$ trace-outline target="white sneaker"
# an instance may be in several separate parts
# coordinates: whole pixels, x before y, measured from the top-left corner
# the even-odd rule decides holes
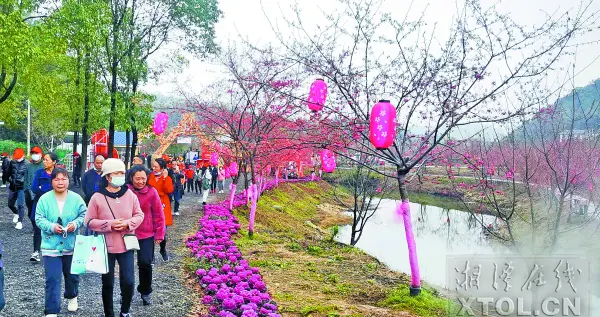
[[[68,306],[67,308],[69,312],[76,312],[78,309],[78,304],[77,297],[76,297],[72,299],[67,299]]]
[[[23,227],[22,222],[17,222],[15,227],[17,230],[21,230]]]
[[[49,315],[45,315],[45,317],[57,317],[57,314],[47,314]]]
[[[179,212],[175,212],[174,215],[176,216],[180,216],[180,213]]]
[[[13,218],[13,223],[17,224],[15,223],[17,223],[19,218],[18,214],[15,214]]]
[[[30,260],[32,262],[39,262],[41,261],[39,252],[38,251],[34,251],[36,252],[32,253]]]

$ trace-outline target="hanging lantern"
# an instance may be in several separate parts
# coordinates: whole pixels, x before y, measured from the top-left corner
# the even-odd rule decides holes
[[[370,141],[378,150],[386,149],[392,145],[396,136],[396,126],[397,122],[396,117],[396,108],[387,100],[381,100],[372,108],[370,119]]]
[[[327,95],[327,85],[323,79],[316,79],[311,85],[309,94],[308,99],[308,108],[314,112],[320,111],[323,107],[326,101]]]
[[[218,153],[214,152],[216,153],[212,153],[210,157],[210,162],[212,166],[216,166],[218,165],[218,161],[219,157],[218,158]]]
[[[156,115],[153,126],[153,130],[156,135],[161,135],[166,129],[168,122],[168,114],[164,112],[160,112],[156,114]]]
[[[238,166],[236,162],[232,162],[229,166],[229,172],[232,177],[234,177],[238,175]]]
[[[324,171],[328,173],[332,173],[336,168],[335,156],[334,155],[330,150],[324,149],[321,153],[321,164]]]

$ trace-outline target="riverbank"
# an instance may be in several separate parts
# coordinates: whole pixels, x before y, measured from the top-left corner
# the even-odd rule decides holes
[[[445,314],[448,301],[438,296],[434,289],[425,287],[420,297],[410,297],[408,293],[409,277],[405,274],[392,271],[376,259],[355,248],[332,241],[336,225],[349,222],[335,206],[332,195],[332,187],[324,181],[304,183],[286,183],[262,195],[258,203],[255,232],[252,240],[247,234],[248,208],[244,205],[233,212],[239,220],[242,228],[235,239],[236,244],[251,266],[259,267],[264,280],[281,313],[286,316],[440,316]]]

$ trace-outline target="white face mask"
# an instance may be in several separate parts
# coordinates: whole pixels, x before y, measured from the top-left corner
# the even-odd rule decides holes
[[[22,162],[24,159],[25,158],[21,158],[16,160],[18,162]]]
[[[31,157],[33,161],[40,161],[41,157],[41,155],[39,154],[33,154]]]
[[[111,182],[110,182],[112,186],[116,187],[120,187],[124,185],[125,183],[125,176],[113,176]]]

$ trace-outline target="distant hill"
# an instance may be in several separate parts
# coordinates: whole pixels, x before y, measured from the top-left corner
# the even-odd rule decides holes
[[[555,107],[554,110],[558,118],[562,118],[562,120],[557,120],[553,122],[541,121],[537,118],[530,119],[523,124],[521,128],[526,128],[528,132],[537,135],[544,135],[549,136],[552,132],[552,128],[556,129],[556,124],[563,124],[558,130],[568,130],[572,119],[574,119],[574,125],[573,130],[577,130],[577,132],[582,133],[587,130],[596,130],[600,129],[600,79],[598,79],[586,86],[578,88],[565,96],[560,98],[554,103]],[[516,140],[520,140],[523,138],[522,133],[517,133]],[[542,111],[541,115],[542,119],[545,115]]]

